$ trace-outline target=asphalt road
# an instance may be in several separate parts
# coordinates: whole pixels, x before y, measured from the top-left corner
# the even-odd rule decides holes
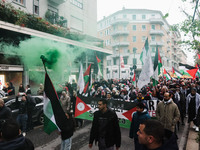
[[[28,132],[26,137],[28,138],[34,143],[36,150],[59,150],[61,141],[60,137],[57,131],[55,131],[49,135],[44,132],[43,130],[43,126],[36,126],[33,131]],[[72,138],[72,150],[88,150],[89,148],[88,149],[89,134],[91,126],[91,121],[85,121],[83,128],[77,129]],[[121,128],[122,140],[122,142],[120,150],[134,150],[134,141],[128,137],[129,133],[129,129]],[[179,139],[178,138],[179,149],[182,150],[183,150],[186,144],[188,129],[188,125],[187,122],[185,126],[180,125],[180,128],[177,134]],[[98,148],[95,144],[91,150],[97,150]]]

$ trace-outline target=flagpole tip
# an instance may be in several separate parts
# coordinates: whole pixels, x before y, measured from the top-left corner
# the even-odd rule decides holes
[[[41,54],[40,59],[42,59],[43,63],[47,61],[47,59],[43,54],[42,56]]]

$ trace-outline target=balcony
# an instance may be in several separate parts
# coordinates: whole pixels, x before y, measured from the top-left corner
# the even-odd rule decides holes
[[[122,42],[118,43],[112,44],[112,47],[128,47],[130,43],[128,42]]]
[[[112,31],[114,32],[110,35],[114,36],[127,35],[129,34],[129,31],[127,30],[120,31],[118,30],[116,31]]]
[[[151,24],[157,24],[164,25],[164,22],[162,18],[151,18],[150,21]]]
[[[126,18],[119,18],[114,20],[113,20],[111,24],[111,25],[122,24],[128,24],[129,22],[130,21]]]
[[[150,46],[161,46],[161,48],[164,44],[164,42],[162,41],[150,41]]]
[[[161,30],[150,30],[150,35],[158,35],[163,36],[164,34],[165,33]]]
[[[50,0],[48,1],[53,2],[57,4],[61,4],[67,1],[65,0]]]
[[[170,52],[170,47],[167,47],[167,52]]]

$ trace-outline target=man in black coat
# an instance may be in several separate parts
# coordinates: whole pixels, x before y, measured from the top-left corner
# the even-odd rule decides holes
[[[5,107],[4,100],[2,99],[0,99],[0,120],[3,120],[11,118],[12,116],[10,108],[9,109],[6,105]]]
[[[3,150],[34,150],[34,146],[32,142],[28,139],[24,137],[21,133],[19,126],[16,121],[12,119],[7,119],[3,124],[0,133],[3,136],[0,139],[0,149]]]
[[[121,145],[121,133],[118,120],[116,113],[107,107],[107,100],[103,99],[102,99],[98,101],[98,105],[99,111],[97,111],[94,113],[94,117],[90,134],[89,144],[89,148],[92,148],[93,144],[93,141],[98,142],[99,149],[102,150],[108,150],[114,148],[114,145],[116,145],[116,150],[118,150]]]

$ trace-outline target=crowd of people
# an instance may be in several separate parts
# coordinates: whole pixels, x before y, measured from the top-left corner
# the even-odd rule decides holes
[[[134,139],[135,149],[139,150],[148,149],[155,149],[160,147],[160,149],[167,149],[170,145],[172,149],[178,149],[176,132],[178,131],[180,125],[185,125],[184,120],[187,119],[188,123],[193,122],[195,131],[199,131],[200,119],[200,81],[197,79],[175,79],[167,80],[161,77],[157,85],[153,85],[153,81],[143,87],[142,89],[138,89],[129,79],[119,80],[107,80],[109,81],[102,80],[98,82],[93,82],[91,89],[86,93],[82,93],[83,96],[91,97],[95,98],[96,97],[100,98],[98,105],[99,110],[94,113],[94,117],[90,135],[89,147],[92,148],[94,140],[98,142],[99,149],[113,149],[115,144],[117,149],[119,149],[121,142],[121,135],[117,115],[109,106],[109,102],[118,99],[129,102],[136,102],[136,112],[133,114],[130,128],[129,137]],[[25,139],[26,131],[33,129],[32,118],[31,111],[34,107],[34,101],[31,97],[31,92],[30,85],[27,85],[25,89],[22,84],[20,84],[18,93],[15,95],[23,97],[21,101],[15,100],[19,108],[19,113],[17,117],[17,122],[19,127],[15,124],[17,129],[20,129],[18,133],[14,136],[21,139],[23,134]],[[66,83],[59,97],[62,108],[68,119],[74,114],[76,105],[76,97],[79,93],[78,88],[75,82],[72,83],[74,84]],[[151,120],[148,111],[148,101],[156,98],[156,99],[160,100],[156,109],[156,120]],[[0,120],[12,119],[10,109],[5,106],[3,100],[0,100]],[[75,127],[81,127],[84,121],[80,119],[76,119]],[[43,95],[44,89],[41,83],[37,92],[39,95]],[[16,91],[11,87],[4,91],[8,93],[11,93],[7,91]],[[0,144],[4,140],[3,133],[2,135]],[[71,147],[71,142],[69,142],[67,148]],[[160,130],[160,133],[156,132],[156,129]],[[171,145],[165,144],[171,141]],[[69,140],[68,138],[63,141]],[[13,124],[15,123],[9,121]]]

